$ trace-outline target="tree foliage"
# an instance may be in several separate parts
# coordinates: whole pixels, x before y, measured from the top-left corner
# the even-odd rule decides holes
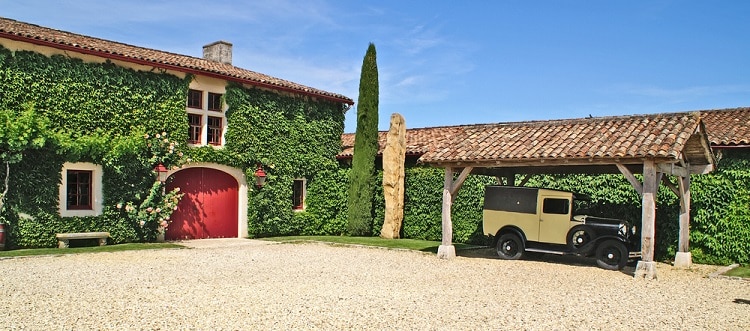
[[[4,175],[0,185],[0,215],[4,211],[5,199],[8,194],[11,174],[10,165],[21,161],[26,153],[32,150],[40,149],[49,143],[57,143],[60,137],[56,132],[49,129],[49,121],[35,112],[30,105],[25,105],[24,109],[19,113],[10,110],[0,109],[0,161],[4,169]]]
[[[378,74],[375,45],[370,43],[363,61],[361,73],[357,111],[357,118],[356,139],[354,145],[354,152],[350,177],[348,200],[348,234],[356,236],[368,235],[372,232],[373,214],[373,198],[375,191],[375,159],[378,149],[378,113],[379,91]]]

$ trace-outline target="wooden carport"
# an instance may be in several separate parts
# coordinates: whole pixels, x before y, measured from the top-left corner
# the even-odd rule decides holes
[[[699,112],[646,115],[472,125],[436,128],[432,129],[451,133],[446,135],[430,134],[435,138],[424,147],[425,153],[419,158],[420,162],[445,169],[442,211],[442,242],[438,251],[438,257],[448,259],[455,256],[455,249],[452,243],[451,205],[468,174],[487,175],[505,179],[506,185],[523,185],[531,174],[623,174],[642,198],[642,259],[636,267],[635,277],[657,278],[654,260],[656,193],[660,183],[664,183],[680,197],[679,244],[675,267],[689,267],[691,263],[689,250],[690,174],[706,174],[714,169],[715,162]],[[643,181],[638,180],[633,174],[642,174]],[[676,178],[676,183],[671,181],[670,176]],[[521,182],[516,183],[517,174]]]

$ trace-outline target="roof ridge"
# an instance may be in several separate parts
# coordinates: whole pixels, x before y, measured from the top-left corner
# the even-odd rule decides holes
[[[147,50],[179,56],[189,57],[200,60],[206,60],[199,57],[167,51],[148,47],[135,45],[113,40],[92,36],[86,35],[79,33],[68,31],[47,27],[32,23],[25,22],[1,16],[0,15],[0,19],[11,21],[21,24],[33,26],[40,29],[54,31],[64,34],[76,36],[93,39],[110,43],[112,43],[130,47]],[[0,27],[0,31],[4,31],[2,27]],[[10,32],[17,35],[19,34],[15,32]]]
[[[199,57],[130,44],[126,43],[38,25],[0,16],[0,35],[15,36],[15,40],[40,44],[50,47],[56,47],[45,43],[57,44],[62,49],[73,48],[87,54],[106,58],[106,54],[110,54],[126,62],[139,63],[143,61],[155,66],[161,65],[166,67],[179,68],[187,72],[193,71],[221,77],[227,80],[234,80],[275,89],[295,91],[297,93],[307,94],[353,105],[353,100],[341,94],[330,92],[233,65],[209,60]]]

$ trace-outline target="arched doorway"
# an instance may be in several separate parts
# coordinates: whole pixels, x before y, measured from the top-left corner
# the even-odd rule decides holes
[[[238,182],[234,177],[222,171],[214,169],[201,167],[195,167],[181,170],[171,175],[167,187],[167,191],[179,187],[181,192],[185,194],[178,205],[177,209],[173,214],[165,236],[167,240],[237,237],[238,231]]]

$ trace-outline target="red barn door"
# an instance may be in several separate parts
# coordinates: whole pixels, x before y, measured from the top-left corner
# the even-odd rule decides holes
[[[207,168],[189,168],[176,172],[171,176],[171,180],[167,185],[168,191],[178,187],[185,194],[178,205],[178,209],[173,214],[165,236],[167,240],[184,239],[222,238],[238,236],[238,182],[230,175],[218,170]]]

